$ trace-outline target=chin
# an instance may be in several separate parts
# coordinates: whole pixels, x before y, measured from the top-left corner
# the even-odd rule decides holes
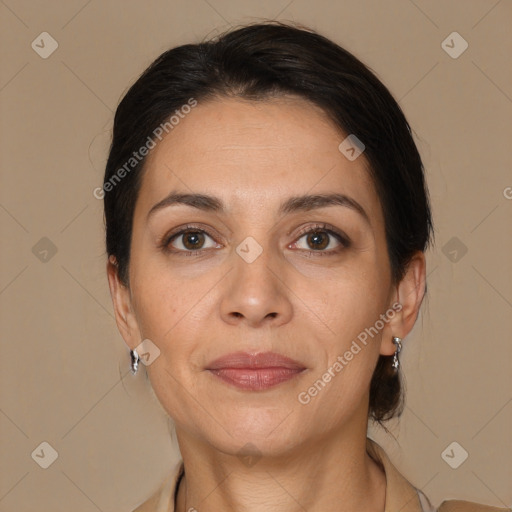
[[[284,409],[278,409],[274,408],[266,410],[242,408],[236,413],[227,414],[222,422],[225,430],[218,424],[214,430],[210,429],[202,434],[208,438],[210,443],[222,452],[234,455],[240,455],[244,452],[256,452],[261,455],[269,456],[282,454],[288,451],[301,442],[298,436],[301,431],[299,427],[286,416],[291,412]]]

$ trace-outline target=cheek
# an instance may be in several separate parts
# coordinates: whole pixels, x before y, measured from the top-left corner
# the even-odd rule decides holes
[[[338,349],[357,336],[364,329],[373,325],[386,308],[386,299],[389,293],[389,282],[376,271],[375,263],[369,256],[365,262],[362,257],[359,262],[329,270],[319,269],[313,279],[302,280],[302,285],[297,281],[297,296],[308,298],[303,302],[321,318],[324,324],[329,327],[330,338]]]
[[[201,278],[191,279],[176,272],[157,270],[157,266],[152,267],[148,265],[145,272],[133,273],[140,279],[134,279],[133,288],[134,304],[142,337],[151,340],[160,350],[159,360],[147,368],[154,386],[155,393],[167,403],[177,404],[181,401],[185,404],[184,387],[191,393],[196,384],[197,372],[201,371],[201,351],[209,340],[209,330],[215,310],[215,286],[220,280],[214,275],[205,275]]]
[[[149,338],[164,339],[173,336],[173,331],[179,328],[181,323],[187,322],[202,306],[202,298],[212,285],[208,286],[209,281],[206,277],[195,279],[188,278],[182,273],[177,270],[171,270],[157,260],[149,258],[145,260],[140,259],[133,267],[133,282],[132,289],[137,318],[143,335]]]
[[[190,408],[198,405],[189,396],[196,396],[196,376],[193,363],[195,350],[206,320],[201,318],[207,303],[200,300],[207,290],[199,281],[188,283],[169,274],[158,272],[153,273],[148,271],[133,275],[143,276],[143,279],[134,279],[133,290],[134,303],[142,338],[151,340],[160,350],[160,355],[152,364],[146,367],[154,393],[169,414],[179,422],[186,419],[191,413]]]

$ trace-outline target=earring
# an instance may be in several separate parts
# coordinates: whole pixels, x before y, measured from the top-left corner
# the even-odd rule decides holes
[[[398,337],[393,337],[392,340],[393,342],[396,346],[396,350],[393,356],[393,360],[392,367],[394,368],[395,372],[398,372],[400,364],[400,362],[398,356],[402,348],[402,347],[401,343],[402,339]]]
[[[140,359],[136,350],[130,350],[131,360],[131,370],[133,375],[137,374]]]

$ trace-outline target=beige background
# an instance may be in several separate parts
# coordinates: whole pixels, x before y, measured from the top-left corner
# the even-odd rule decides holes
[[[428,254],[428,297],[413,333],[405,340],[402,360],[407,386],[407,407],[401,420],[389,424],[393,437],[378,429],[370,432],[409,480],[428,495],[434,504],[455,497],[503,507],[512,505],[512,275],[511,70],[510,66],[512,3],[508,0],[425,1],[244,0],[56,1],[1,0],[0,4],[2,55],[0,73],[2,186],[0,200],[1,257],[0,274],[1,349],[0,372],[0,512],[49,511],[128,511],[149,495],[164,477],[177,453],[166,416],[147,385],[144,367],[137,376],[126,375],[129,362],[127,348],[117,330],[106,281],[101,202],[93,197],[92,190],[101,185],[113,113],[122,94],[153,59],[166,49],[261,17],[302,22],[334,39],[370,66],[394,94],[412,125],[427,170],[436,226],[437,246]],[[440,455],[455,440],[470,454],[461,466],[453,470]],[[57,41],[58,49],[44,60],[30,45],[44,31]],[[470,44],[455,60],[440,45],[455,30]],[[48,469],[42,469],[31,455],[45,441],[57,451],[58,457]]]

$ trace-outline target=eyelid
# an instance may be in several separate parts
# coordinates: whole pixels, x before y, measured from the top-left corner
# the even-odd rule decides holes
[[[351,240],[343,231],[339,229],[334,226],[324,222],[319,222],[312,225],[308,226],[301,230],[296,236],[300,238],[304,235],[316,231],[323,231],[333,235],[340,240],[343,244],[347,246],[351,244]]]
[[[209,228],[199,223],[195,224],[188,224],[184,226],[180,226],[171,230],[158,239],[157,243],[159,247],[164,247],[168,245],[172,240],[172,239],[189,231],[199,231],[203,232],[207,235],[212,238],[223,238],[221,235]]]
[[[337,248],[328,250],[322,250],[300,249],[301,252],[317,257],[330,256],[334,256],[338,255],[343,251],[349,248],[352,244],[351,240],[344,232],[329,224],[324,222],[320,222],[306,227],[299,232],[295,237],[295,241],[290,244],[291,245],[297,244],[299,240],[310,233],[319,232],[326,232],[331,238],[333,237],[338,241],[339,245]]]

